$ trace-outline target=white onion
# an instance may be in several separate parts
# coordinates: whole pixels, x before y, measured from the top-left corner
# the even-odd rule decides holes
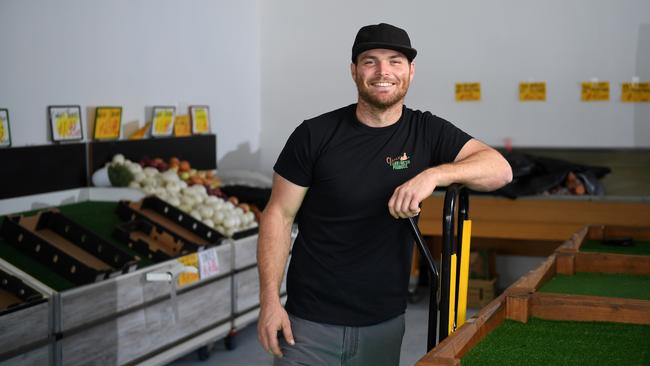
[[[113,163],[120,164],[124,164],[125,160],[125,159],[124,155],[120,154],[115,154],[112,160]]]
[[[206,205],[202,205],[204,206],[199,207],[199,211],[201,215],[202,218],[206,219],[211,218],[214,214],[214,210],[210,207]]]
[[[132,171],[134,177],[134,181],[139,182],[145,181],[146,175],[141,171],[133,173]]]

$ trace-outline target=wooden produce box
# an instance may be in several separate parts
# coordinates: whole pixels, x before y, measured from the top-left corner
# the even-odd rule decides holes
[[[47,295],[51,292],[41,284],[33,285],[35,280],[0,258],[0,365],[24,365],[28,364],[41,365],[51,365],[50,349],[54,339],[51,335],[51,303]]]
[[[489,280],[477,279],[469,279],[468,285],[467,306],[471,308],[475,308],[478,309],[482,308],[495,298],[495,290],[496,278],[493,278]]]
[[[57,296],[61,314],[57,327],[63,338],[57,342],[56,352],[59,363],[67,365],[104,364],[123,364],[141,361],[152,357],[179,343],[230,322],[232,311],[231,284],[232,264],[232,246],[227,243],[205,250],[214,250],[218,258],[217,270],[213,275],[176,289],[168,281],[154,282],[148,281],[147,274],[163,275],[176,272],[181,265],[179,260],[174,259],[108,280],[62,292]],[[227,325],[222,336],[226,335],[229,329]]]

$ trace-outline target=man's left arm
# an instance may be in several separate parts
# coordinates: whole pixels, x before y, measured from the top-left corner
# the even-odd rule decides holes
[[[427,197],[431,195],[437,186],[447,186],[454,183],[461,183],[473,190],[480,191],[493,191],[512,181],[512,171],[510,165],[500,153],[476,139],[471,139],[462,148],[453,162],[433,167],[425,170],[413,178],[396,188],[388,203],[388,207],[391,215],[396,218],[405,218],[417,215],[420,211],[419,204]]]

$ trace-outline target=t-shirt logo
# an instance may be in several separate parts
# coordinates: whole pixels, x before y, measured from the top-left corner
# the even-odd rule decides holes
[[[398,170],[407,169],[411,163],[410,158],[405,152],[400,156],[396,157],[387,157],[386,159],[386,163],[390,166],[391,166],[393,170]]]

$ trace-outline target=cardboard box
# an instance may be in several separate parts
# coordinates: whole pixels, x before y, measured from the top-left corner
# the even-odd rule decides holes
[[[468,293],[467,306],[470,308],[475,308],[479,309],[483,307],[488,304],[491,300],[495,298],[495,291],[496,277],[488,280],[476,279],[469,279],[468,288]]]

